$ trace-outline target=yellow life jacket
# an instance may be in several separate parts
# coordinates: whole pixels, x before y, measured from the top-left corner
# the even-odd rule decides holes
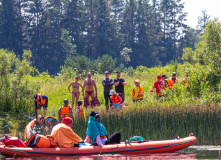
[[[138,93],[138,97],[137,95],[138,98],[143,98],[143,89],[141,85],[139,87],[140,89]],[[133,98],[135,94],[135,88],[137,87],[133,88],[132,94]]]

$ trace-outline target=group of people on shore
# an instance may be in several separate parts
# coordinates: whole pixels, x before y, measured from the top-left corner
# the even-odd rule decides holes
[[[87,79],[84,80],[83,84],[82,86],[79,82],[79,76],[76,76],[74,81],[70,83],[70,84],[68,87],[69,92],[72,93],[72,110],[76,105],[79,98],[81,92],[84,97],[84,107],[88,108],[86,107],[91,106],[91,107],[98,106],[101,104],[97,98],[98,92],[97,94],[97,89],[95,80],[91,78],[91,72],[87,73]],[[124,101],[124,85],[128,85],[127,84],[123,78],[121,78],[121,74],[120,71],[118,71],[116,72],[117,76],[117,78],[113,80],[110,76],[109,78],[109,72],[107,71],[104,73],[105,77],[102,81],[102,83],[104,90],[103,95],[104,93],[105,105],[107,110],[112,106],[112,102],[114,102],[114,98],[112,99],[113,95],[111,94],[116,93],[120,96],[122,104]],[[115,84],[115,92],[113,92],[113,87]],[[80,92],[79,88],[80,86],[82,90]],[[72,92],[70,89],[71,85],[72,87]],[[109,104],[110,101],[110,106]]]
[[[94,144],[96,142],[100,146],[105,144],[109,144],[120,143],[121,135],[118,131],[108,138],[106,129],[100,121],[100,115],[96,111],[92,111],[89,119],[86,133],[86,137],[84,141],[76,134],[71,129],[73,121],[73,113],[72,111],[75,106],[75,118],[77,119],[83,116],[83,103],[86,108],[89,106],[98,106],[101,104],[97,98],[97,89],[96,85],[95,80],[91,78],[91,73],[88,73],[83,85],[79,84],[79,76],[75,76],[75,81],[71,82],[68,88],[69,92],[72,93],[72,103],[70,108],[69,103],[69,99],[64,99],[63,103],[65,104],[59,108],[58,115],[58,120],[54,117],[50,116],[46,117],[46,112],[48,104],[48,97],[39,93],[34,95],[35,100],[36,118],[29,123],[28,124],[25,129],[25,138],[28,144],[32,139],[34,132],[46,135],[47,133],[51,133],[51,136],[47,137],[40,135],[44,138],[40,138],[46,142],[38,143],[38,146],[42,144],[55,144],[51,142],[53,141],[60,147],[73,147],[77,143],[83,142],[88,143]],[[125,97],[124,90],[124,86],[127,84],[123,78],[121,78],[121,73],[117,70],[117,78],[113,80],[113,79],[109,77],[109,72],[107,71],[104,73],[106,77],[102,80],[102,84],[104,89],[104,96],[106,109],[113,108],[122,108],[125,103],[124,99]],[[154,84],[152,90],[150,91],[152,95],[155,89],[157,98],[164,96],[162,91],[166,89],[172,90],[173,85],[180,81],[176,78],[176,74],[174,71],[171,78],[168,80],[166,75],[158,75],[157,80]],[[143,88],[139,80],[135,80],[134,83],[135,86],[132,91],[133,102],[138,102],[143,100]],[[185,86],[187,83],[188,77],[188,72],[183,82]],[[44,115],[39,115],[39,110],[43,107],[44,111]],[[81,92],[84,97],[84,101],[78,100]],[[115,90],[113,90],[113,85],[115,85]],[[83,90],[79,91],[80,86]],[[89,102],[89,97],[91,99]],[[69,88],[72,87],[72,90]]]
[[[92,77],[90,71],[87,75],[87,79],[84,80],[83,85],[79,82],[79,76],[76,76],[74,81],[71,82],[68,87],[69,92],[72,94],[72,103],[70,108],[69,104],[69,100],[67,99],[64,100],[64,105],[59,110],[58,114],[59,120],[67,114],[73,116],[73,109],[76,109],[74,111],[76,119],[83,117],[83,106],[86,108],[91,106],[92,108],[96,106],[100,106],[100,103],[97,97],[98,94],[95,80]],[[111,109],[123,108],[128,105],[125,99],[124,86],[128,84],[125,81],[121,76],[120,70],[116,72],[116,79],[113,80],[109,75],[110,75],[108,71],[104,72],[105,77],[102,81],[103,88],[103,92],[105,103],[106,110]],[[172,77],[168,79],[166,75],[158,75],[157,80],[154,84],[150,92],[152,96],[155,89],[157,100],[164,95],[163,90],[172,90],[173,85],[179,82],[176,76],[176,72],[172,72]],[[36,116],[38,116],[40,108],[43,106],[44,112],[44,117],[46,117],[46,112],[48,104],[48,97],[44,95],[40,94],[34,94],[35,102]],[[132,93],[133,102],[138,102],[143,100],[144,92],[143,88],[139,80],[134,80],[134,87]],[[186,73],[186,76],[182,83],[186,86],[188,78],[188,73]],[[84,101],[79,100],[80,92],[84,97]],[[113,90],[113,86],[115,86],[115,90]]]

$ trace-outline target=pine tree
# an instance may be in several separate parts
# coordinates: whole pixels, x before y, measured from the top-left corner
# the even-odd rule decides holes
[[[198,17],[198,23],[197,28],[202,36],[203,32],[204,34],[204,30],[206,27],[207,22],[210,20],[210,16],[207,14],[207,10],[202,10],[202,15]]]
[[[65,17],[62,21],[62,26],[68,30],[70,35],[72,38],[72,44],[73,42],[76,46],[76,49],[79,54],[83,54],[85,53],[84,49],[85,43],[85,34],[84,36],[85,30],[85,22],[86,24],[85,17],[86,12],[85,7],[83,1],[84,0],[72,0],[67,2],[67,6],[65,12]]]
[[[22,37],[22,18],[16,5],[16,1],[14,0],[1,0],[0,3],[1,3],[0,12],[1,12],[0,17],[1,22],[0,23],[0,36],[1,38],[0,43],[0,47],[6,49],[14,51],[17,54],[21,56],[23,54]]]

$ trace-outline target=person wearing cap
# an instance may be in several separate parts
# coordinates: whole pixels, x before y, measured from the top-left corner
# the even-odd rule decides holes
[[[71,104],[73,110],[74,104],[77,105],[77,102],[79,98],[81,92],[83,91],[83,87],[78,81],[79,81],[79,76],[75,76],[75,80],[70,83],[68,87],[69,92],[72,93],[72,106]],[[79,87],[81,87],[82,89],[81,91],[79,91]],[[70,91],[70,87],[72,86],[72,91]]]
[[[77,107],[75,107],[75,117],[77,121],[78,119],[83,117],[84,116],[83,113],[83,107],[82,106],[83,102],[84,101],[81,100],[77,101]]]
[[[44,117],[46,117],[46,113],[48,105],[48,97],[44,95],[40,94],[35,94],[34,96],[35,102],[35,106],[36,116],[36,120],[39,115],[39,112],[42,106],[43,106],[44,113]]]
[[[143,100],[143,89],[141,85],[139,80],[135,80],[134,82],[135,86],[132,91],[133,102],[135,102]]]
[[[164,95],[161,93],[161,87],[162,83],[161,79],[161,75],[158,75],[157,77],[157,81],[155,82],[153,87],[151,91],[152,93],[154,89],[156,89],[157,99],[162,96]]]
[[[113,106],[112,109],[115,109],[122,108],[122,103],[121,105],[122,99],[114,90],[111,90],[110,93],[111,98]]]
[[[88,106],[92,106],[93,107],[97,105],[98,107],[100,103],[99,102],[97,98],[97,89],[96,85],[95,80],[91,78],[91,74],[89,71],[87,74],[87,79],[84,80],[83,89],[82,95],[84,96],[84,105],[87,109]],[[91,96],[91,101],[89,101],[89,99]],[[98,103],[93,103],[97,101],[98,101]],[[94,92],[95,89],[95,94]],[[85,89],[85,93],[84,91]]]
[[[127,84],[123,78],[121,78],[121,74],[120,71],[117,71],[116,74],[117,74],[117,78],[115,79],[114,80],[116,94],[117,92],[122,99],[121,103],[125,102],[124,101],[125,96],[124,91],[124,85],[128,85]]]
[[[57,143],[60,148],[69,148],[74,147],[75,142],[76,143],[79,143],[83,141],[72,129],[73,123],[73,119],[69,117],[64,117],[61,123],[53,127],[51,134],[51,135],[53,138],[55,143]]]
[[[64,99],[63,104],[64,104],[61,108],[60,106],[58,113],[59,121],[60,123],[63,119],[63,118],[67,117],[71,117],[73,120],[73,116],[72,109],[69,105],[69,100],[68,99]]]
[[[106,110],[110,109],[109,108],[109,104],[108,104],[109,102],[107,101],[110,101],[110,105],[112,105],[112,102],[109,94],[110,92],[110,90],[112,90],[114,83],[113,79],[109,77],[109,72],[107,71],[105,71],[105,77],[102,81],[102,83],[104,90],[104,95]]]
[[[176,78],[176,72],[173,72],[172,75],[171,79],[173,83],[173,85],[178,82],[180,81]]]
[[[38,120],[34,119],[30,122],[29,122],[25,128],[25,140],[27,140],[31,137],[34,132],[38,132],[39,134],[43,134],[44,126],[43,127],[44,121],[44,117],[42,115],[38,115],[38,119],[36,119]]]
[[[121,134],[118,132],[113,133],[109,138],[106,130],[103,124],[101,123],[100,116],[97,111],[92,111],[90,114],[90,118],[89,118],[87,126],[86,137],[84,141],[86,143],[92,142],[91,143],[93,146],[95,143],[96,142],[101,148],[103,145],[112,144],[119,144],[121,140]]]

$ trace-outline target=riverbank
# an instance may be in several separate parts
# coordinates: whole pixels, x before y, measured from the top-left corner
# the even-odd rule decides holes
[[[98,98],[101,102],[101,106],[94,108],[100,113],[102,122],[105,126],[109,135],[116,131],[122,132],[122,140],[128,139],[132,136],[138,135],[143,137],[148,140],[167,139],[175,138],[177,136],[184,137],[192,133],[197,137],[197,145],[218,145],[221,141],[220,133],[221,127],[220,115],[221,111],[219,103],[215,103],[212,96],[216,96],[216,93],[210,93],[204,88],[200,98],[193,95],[182,82],[182,81],[185,76],[186,66],[180,64],[176,65],[169,65],[161,67],[148,68],[141,66],[132,72],[123,72],[122,76],[128,84],[125,87],[126,100],[130,106],[127,109],[123,110],[106,111],[104,104],[102,80],[105,75],[97,74],[95,73],[92,77],[96,81],[98,92]],[[63,74],[53,77],[45,73],[35,77],[29,77],[29,80],[36,83],[40,86],[39,92],[49,97],[49,102],[47,115],[58,117],[58,110],[63,104],[64,97],[71,100],[71,93],[69,93],[67,88],[73,79],[75,72],[70,75],[66,74]],[[0,116],[0,126],[1,134],[6,133],[24,139],[24,128],[30,120],[24,115],[35,116],[33,99],[29,105],[29,111],[17,114],[16,112],[2,112]],[[169,78],[173,71],[177,71],[177,76],[180,82],[173,87],[174,92],[165,92],[166,96],[157,101],[156,99],[156,95],[151,96],[150,92],[158,74],[166,74]],[[88,120],[91,108],[87,109],[84,108],[84,118],[77,121],[75,119],[73,126],[74,131],[84,139]],[[139,79],[144,90],[144,100],[140,103],[132,103],[132,90],[134,86],[133,82],[135,79]],[[85,73],[80,74],[80,83],[86,78]],[[116,79],[116,75],[112,74],[111,77]],[[83,100],[82,94],[79,99]],[[191,91],[191,83],[189,83],[190,89]],[[39,112],[42,114],[43,110]]]
[[[215,103],[210,105],[194,105],[186,107],[172,106],[168,107],[166,106],[146,107],[142,107],[142,104],[126,110],[119,110],[111,111],[107,112],[101,108],[97,108],[101,116],[101,121],[104,125],[108,131],[109,135],[116,131],[122,132],[122,140],[124,141],[132,136],[138,135],[143,137],[148,140],[169,139],[175,138],[177,136],[181,137],[185,137],[192,133],[197,137],[196,145],[219,145],[221,141],[220,131],[221,129],[221,110],[220,105]],[[87,121],[89,117],[90,110],[89,109],[85,111],[85,117],[77,121],[74,121],[73,130],[84,139],[87,125]],[[20,138],[23,139],[23,132],[25,127],[28,122],[27,118],[19,116],[17,119],[19,123],[15,124],[13,130],[11,130],[11,134]],[[13,122],[13,118],[9,121]],[[5,120],[6,120],[10,117],[6,117]],[[7,128],[4,129],[7,131]]]

